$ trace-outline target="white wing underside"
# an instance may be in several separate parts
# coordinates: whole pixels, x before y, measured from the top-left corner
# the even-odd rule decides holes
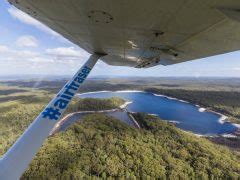
[[[166,65],[202,58],[225,53],[235,51],[240,49],[240,0],[118,0],[120,1],[112,0],[8,0],[16,7],[29,14],[90,53],[98,52],[107,54],[102,60],[108,64],[112,65],[138,67],[151,67],[159,64]]]

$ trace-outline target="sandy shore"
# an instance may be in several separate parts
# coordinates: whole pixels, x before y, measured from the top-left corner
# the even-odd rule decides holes
[[[123,109],[127,107],[127,105],[131,104],[132,102],[133,101],[128,101],[126,102],[122,105],[118,107],[122,109]]]
[[[194,106],[199,108],[198,110],[199,112],[203,112],[208,111],[206,112],[211,112],[220,116],[219,120],[217,121],[221,124],[225,123],[228,122],[226,123],[231,123],[231,124],[239,129],[240,129],[240,124],[232,123],[226,119],[228,119],[228,117],[223,114],[220,113],[215,111],[210,110],[206,108],[199,106],[201,105],[196,104],[196,105],[191,103],[187,101],[176,98],[171,97],[163,95],[151,93],[156,96],[158,96],[165,97],[172,100],[181,101],[179,102],[189,103],[193,105]]]
[[[120,90],[118,91],[111,91],[113,92],[120,93],[118,92],[122,93],[121,92],[125,93],[132,92],[140,92],[145,93],[145,91],[135,90]]]
[[[199,107],[198,111],[201,112],[202,112],[206,111],[206,109],[199,106],[197,107]]]
[[[178,101],[186,103],[189,103],[196,107],[198,107],[198,111],[200,112],[204,112],[206,111],[211,112],[220,116],[219,120],[217,121],[222,124],[226,122],[230,122],[228,121],[227,120],[228,117],[220,113],[215,111],[209,110],[206,108],[199,106],[201,105],[196,104],[196,105],[191,103],[187,101],[176,98],[171,97],[163,95],[151,93],[156,96],[158,96],[165,97],[169,99]],[[234,126],[239,128],[240,127],[240,123],[238,127],[238,124],[231,123],[233,124],[231,125],[235,125]]]
[[[240,129],[240,124],[232,123],[234,126]]]
[[[108,91],[102,90],[104,91],[96,91],[83,93],[79,93],[75,96],[79,95],[82,95],[91,94],[105,92],[111,92],[113,91]]]
[[[90,94],[101,93],[110,92],[115,93],[119,93],[123,92],[121,93],[135,92],[140,92],[145,93],[145,91],[135,90],[126,90],[112,91],[105,90],[101,91],[95,91],[83,93],[79,93],[75,96],[82,95]]]

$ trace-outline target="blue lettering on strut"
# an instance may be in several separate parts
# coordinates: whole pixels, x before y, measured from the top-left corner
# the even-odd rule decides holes
[[[59,93],[54,101],[53,106],[55,107],[47,107],[41,114],[43,118],[47,118],[50,120],[54,120],[58,121],[61,116],[61,110],[63,110],[67,108],[67,106],[77,91],[81,83],[85,80],[87,76],[90,72],[91,70],[89,67],[85,66],[84,66],[81,71],[81,72],[77,74],[77,75],[71,82],[64,86],[65,91],[64,89],[63,93]]]
[[[49,118],[51,120],[58,120],[58,119],[61,114],[59,111],[59,109],[55,109],[51,107],[50,108],[46,108],[44,112],[42,114],[44,119],[45,118]]]

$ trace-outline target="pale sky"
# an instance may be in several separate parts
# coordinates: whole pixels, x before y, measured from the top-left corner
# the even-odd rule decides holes
[[[62,37],[31,17],[10,5],[7,1],[2,0],[0,4],[0,13],[1,11],[0,21],[0,76],[33,74],[46,75],[73,75],[78,69],[88,58],[89,54],[77,46]],[[158,66],[146,69],[138,69],[126,67],[122,67],[110,66],[102,62],[98,62],[91,74],[93,76],[110,76],[114,75],[119,76],[191,76],[196,77],[211,76],[234,77],[240,77],[240,51],[207,58],[169,66]]]

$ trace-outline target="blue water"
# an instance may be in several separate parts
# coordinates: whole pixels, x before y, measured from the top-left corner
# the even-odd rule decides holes
[[[178,127],[184,130],[191,131],[194,133],[204,135],[217,135],[226,133],[230,133],[234,132],[237,128],[230,123],[220,123],[219,120],[221,116],[212,112],[203,111],[205,112],[199,112],[199,108],[189,103],[182,102],[175,99],[170,99],[166,97],[160,96],[155,96],[154,94],[145,92],[98,92],[94,93],[90,93],[82,94],[77,95],[81,98],[91,97],[92,98],[102,98],[119,97],[124,99],[128,101],[132,101],[132,103],[127,106],[127,110],[135,112],[143,112],[158,115],[161,119],[171,121],[178,121],[177,127]]]

